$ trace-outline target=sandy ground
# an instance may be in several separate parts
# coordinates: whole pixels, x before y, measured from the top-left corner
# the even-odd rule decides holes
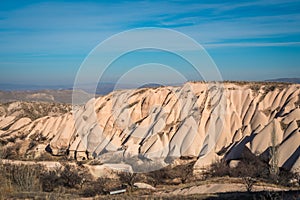
[[[189,187],[185,188],[175,189],[174,191],[168,192],[158,192],[154,194],[159,195],[183,195],[202,194],[211,194],[218,193],[239,192],[245,192],[247,191],[245,185],[236,183],[228,183],[224,184],[220,183],[213,183],[211,184],[207,184],[196,186]],[[268,186],[254,186],[252,190],[253,192],[266,191],[286,191],[286,189]]]

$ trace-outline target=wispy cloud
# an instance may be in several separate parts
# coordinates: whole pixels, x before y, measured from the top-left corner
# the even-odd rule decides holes
[[[277,36],[280,34],[300,34],[300,14],[293,9],[295,3],[299,3],[293,0],[285,1],[277,0],[273,1],[263,0],[261,1],[244,1],[240,3],[191,3],[187,5],[183,2],[167,2],[163,3],[147,1],[139,2],[99,3],[91,3],[77,2],[65,3],[59,2],[53,3],[49,2],[34,4],[8,12],[0,12],[0,42],[4,44],[9,43],[15,48],[14,44],[25,44],[19,46],[28,47],[39,47],[46,50],[55,44],[60,46],[80,48],[85,47],[84,43],[97,43],[112,34],[132,28],[147,26],[150,27],[157,27],[174,28],[190,35],[202,42],[210,42],[235,38],[252,38],[269,37],[271,41],[273,36]],[[272,13],[272,9],[283,6],[287,7],[284,11]],[[247,12],[238,10],[246,7],[252,7]],[[23,40],[29,43],[32,45],[26,45]],[[269,7],[262,9],[261,6]]]
[[[19,3],[12,6],[1,2],[0,11],[0,69],[8,70],[13,69],[12,64],[7,67],[6,63],[13,63],[17,66],[24,59],[33,66],[43,65],[47,60],[47,65],[60,66],[62,55],[69,65],[79,66],[82,59],[99,43],[112,35],[132,28],[147,27],[157,27],[170,28],[183,32],[208,48],[243,47],[261,47],[270,46],[274,47],[291,46],[299,46],[300,39],[300,15],[299,10],[300,0],[266,0],[218,1],[173,1],[163,2],[146,0],[142,1],[116,1],[112,2],[96,1],[69,1],[65,2],[59,0],[53,1],[26,1],[26,4]],[[173,44],[180,47],[181,43]],[[74,57],[78,58],[76,63]]]
[[[238,8],[253,7],[257,8],[258,7],[265,6],[272,7],[280,5],[280,6],[285,5],[296,3],[298,4],[300,2],[297,0],[255,0],[251,1],[242,1],[233,3],[229,1],[229,2],[226,3],[226,2],[222,4],[222,5],[218,7],[218,10],[222,11],[238,9]]]
[[[204,47],[209,48],[227,47],[272,47],[289,46],[300,46],[300,42],[268,42],[270,43],[264,42],[237,42],[235,43],[211,43],[203,44]]]

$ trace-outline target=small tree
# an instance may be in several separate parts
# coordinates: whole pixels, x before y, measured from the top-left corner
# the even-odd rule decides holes
[[[73,188],[81,183],[83,178],[74,167],[69,166],[71,165],[66,165],[60,175],[60,178],[62,182],[63,186],[64,186],[68,187]]]
[[[270,174],[272,179],[277,182],[278,180],[279,171],[278,162],[278,147],[276,145],[276,134],[274,128],[274,126],[271,135],[271,141],[270,156],[271,160],[270,161]]]
[[[181,182],[182,183],[184,184],[185,183],[192,177],[193,173],[193,167],[195,163],[195,161],[191,162],[190,162],[186,164],[177,166],[170,170],[170,176],[175,175],[174,179],[175,178],[177,177],[180,178]]]
[[[61,183],[60,184],[60,179],[59,174],[61,169],[59,168],[55,169],[57,170],[45,171],[40,175],[40,180],[42,187],[43,191],[47,192],[51,192],[55,189],[54,188],[58,187]]]
[[[250,192],[248,193],[252,192],[253,187],[256,181],[252,178],[250,177],[243,177],[242,180],[243,178],[243,183],[245,186],[247,190],[247,192]]]
[[[135,182],[137,179],[137,173],[133,172],[135,173],[129,172],[121,172],[119,173],[118,174],[119,178],[122,183],[126,183],[131,188],[133,187]]]

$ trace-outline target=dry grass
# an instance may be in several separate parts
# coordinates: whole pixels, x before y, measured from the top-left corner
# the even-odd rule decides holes
[[[28,192],[36,192],[40,191],[40,187],[39,176],[41,169],[42,168],[38,165],[21,165],[1,164],[0,167],[0,174],[1,180],[0,193],[2,198],[6,198],[11,196],[17,193]]]
[[[246,184],[243,178],[237,177],[237,178],[225,176],[226,177],[203,177],[192,175],[190,172],[194,163],[189,163],[180,167],[168,167],[155,172],[155,176],[151,177],[149,173],[143,174],[124,174],[123,178],[118,179],[100,178],[95,180],[85,171],[78,166],[76,168],[71,166],[63,168],[58,168],[54,171],[39,171],[42,169],[37,166],[18,167],[8,169],[14,169],[10,171],[2,170],[0,176],[2,183],[0,186],[0,198],[4,199],[11,198],[21,198],[58,199],[79,199],[83,197],[93,197],[93,199],[135,199],[146,198],[151,199],[160,198],[160,196],[154,196],[159,192],[169,195],[162,198],[205,198],[211,196],[207,194],[176,196],[172,195],[172,192],[179,189],[188,188],[195,186],[207,185],[215,183],[228,184]],[[159,180],[155,191],[135,188],[133,185],[135,181],[152,183],[150,179],[155,179]],[[128,186],[126,194],[114,195],[107,195],[108,192],[117,188],[123,187],[126,182]],[[272,184],[259,181],[254,184],[256,185],[265,186],[272,186]],[[18,178],[6,178],[15,173],[17,168],[20,174]],[[249,188],[253,186],[252,177],[249,183]],[[24,179],[31,180],[33,184],[26,183]],[[33,173],[28,171],[29,167],[33,169]],[[179,179],[180,181],[175,184],[174,179]],[[185,174],[188,179],[184,180]],[[4,179],[8,182],[3,182]],[[35,175],[40,174],[39,177]],[[219,196],[219,194],[215,194],[214,195]]]

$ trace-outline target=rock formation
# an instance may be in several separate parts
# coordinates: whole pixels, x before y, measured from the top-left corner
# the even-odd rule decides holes
[[[62,155],[67,154],[74,159],[99,159],[104,162],[122,162],[126,158],[132,158],[136,157],[141,160],[162,160],[167,163],[175,159],[197,159],[194,169],[205,167],[218,160],[224,159],[228,162],[238,160],[244,149],[249,149],[254,155],[269,155],[271,147],[277,149],[276,157],[278,166],[290,170],[298,170],[300,166],[299,156],[300,152],[300,84],[227,82],[221,83],[189,82],[180,87],[143,88],[139,89],[115,91],[105,96],[92,99],[83,106],[78,107],[72,111],[56,116],[45,116],[33,120],[27,117],[19,118],[4,111],[0,110],[0,141],[7,146],[21,145],[17,152],[25,156],[31,154],[35,151],[46,151],[36,146],[48,145],[46,149],[54,155]]]

